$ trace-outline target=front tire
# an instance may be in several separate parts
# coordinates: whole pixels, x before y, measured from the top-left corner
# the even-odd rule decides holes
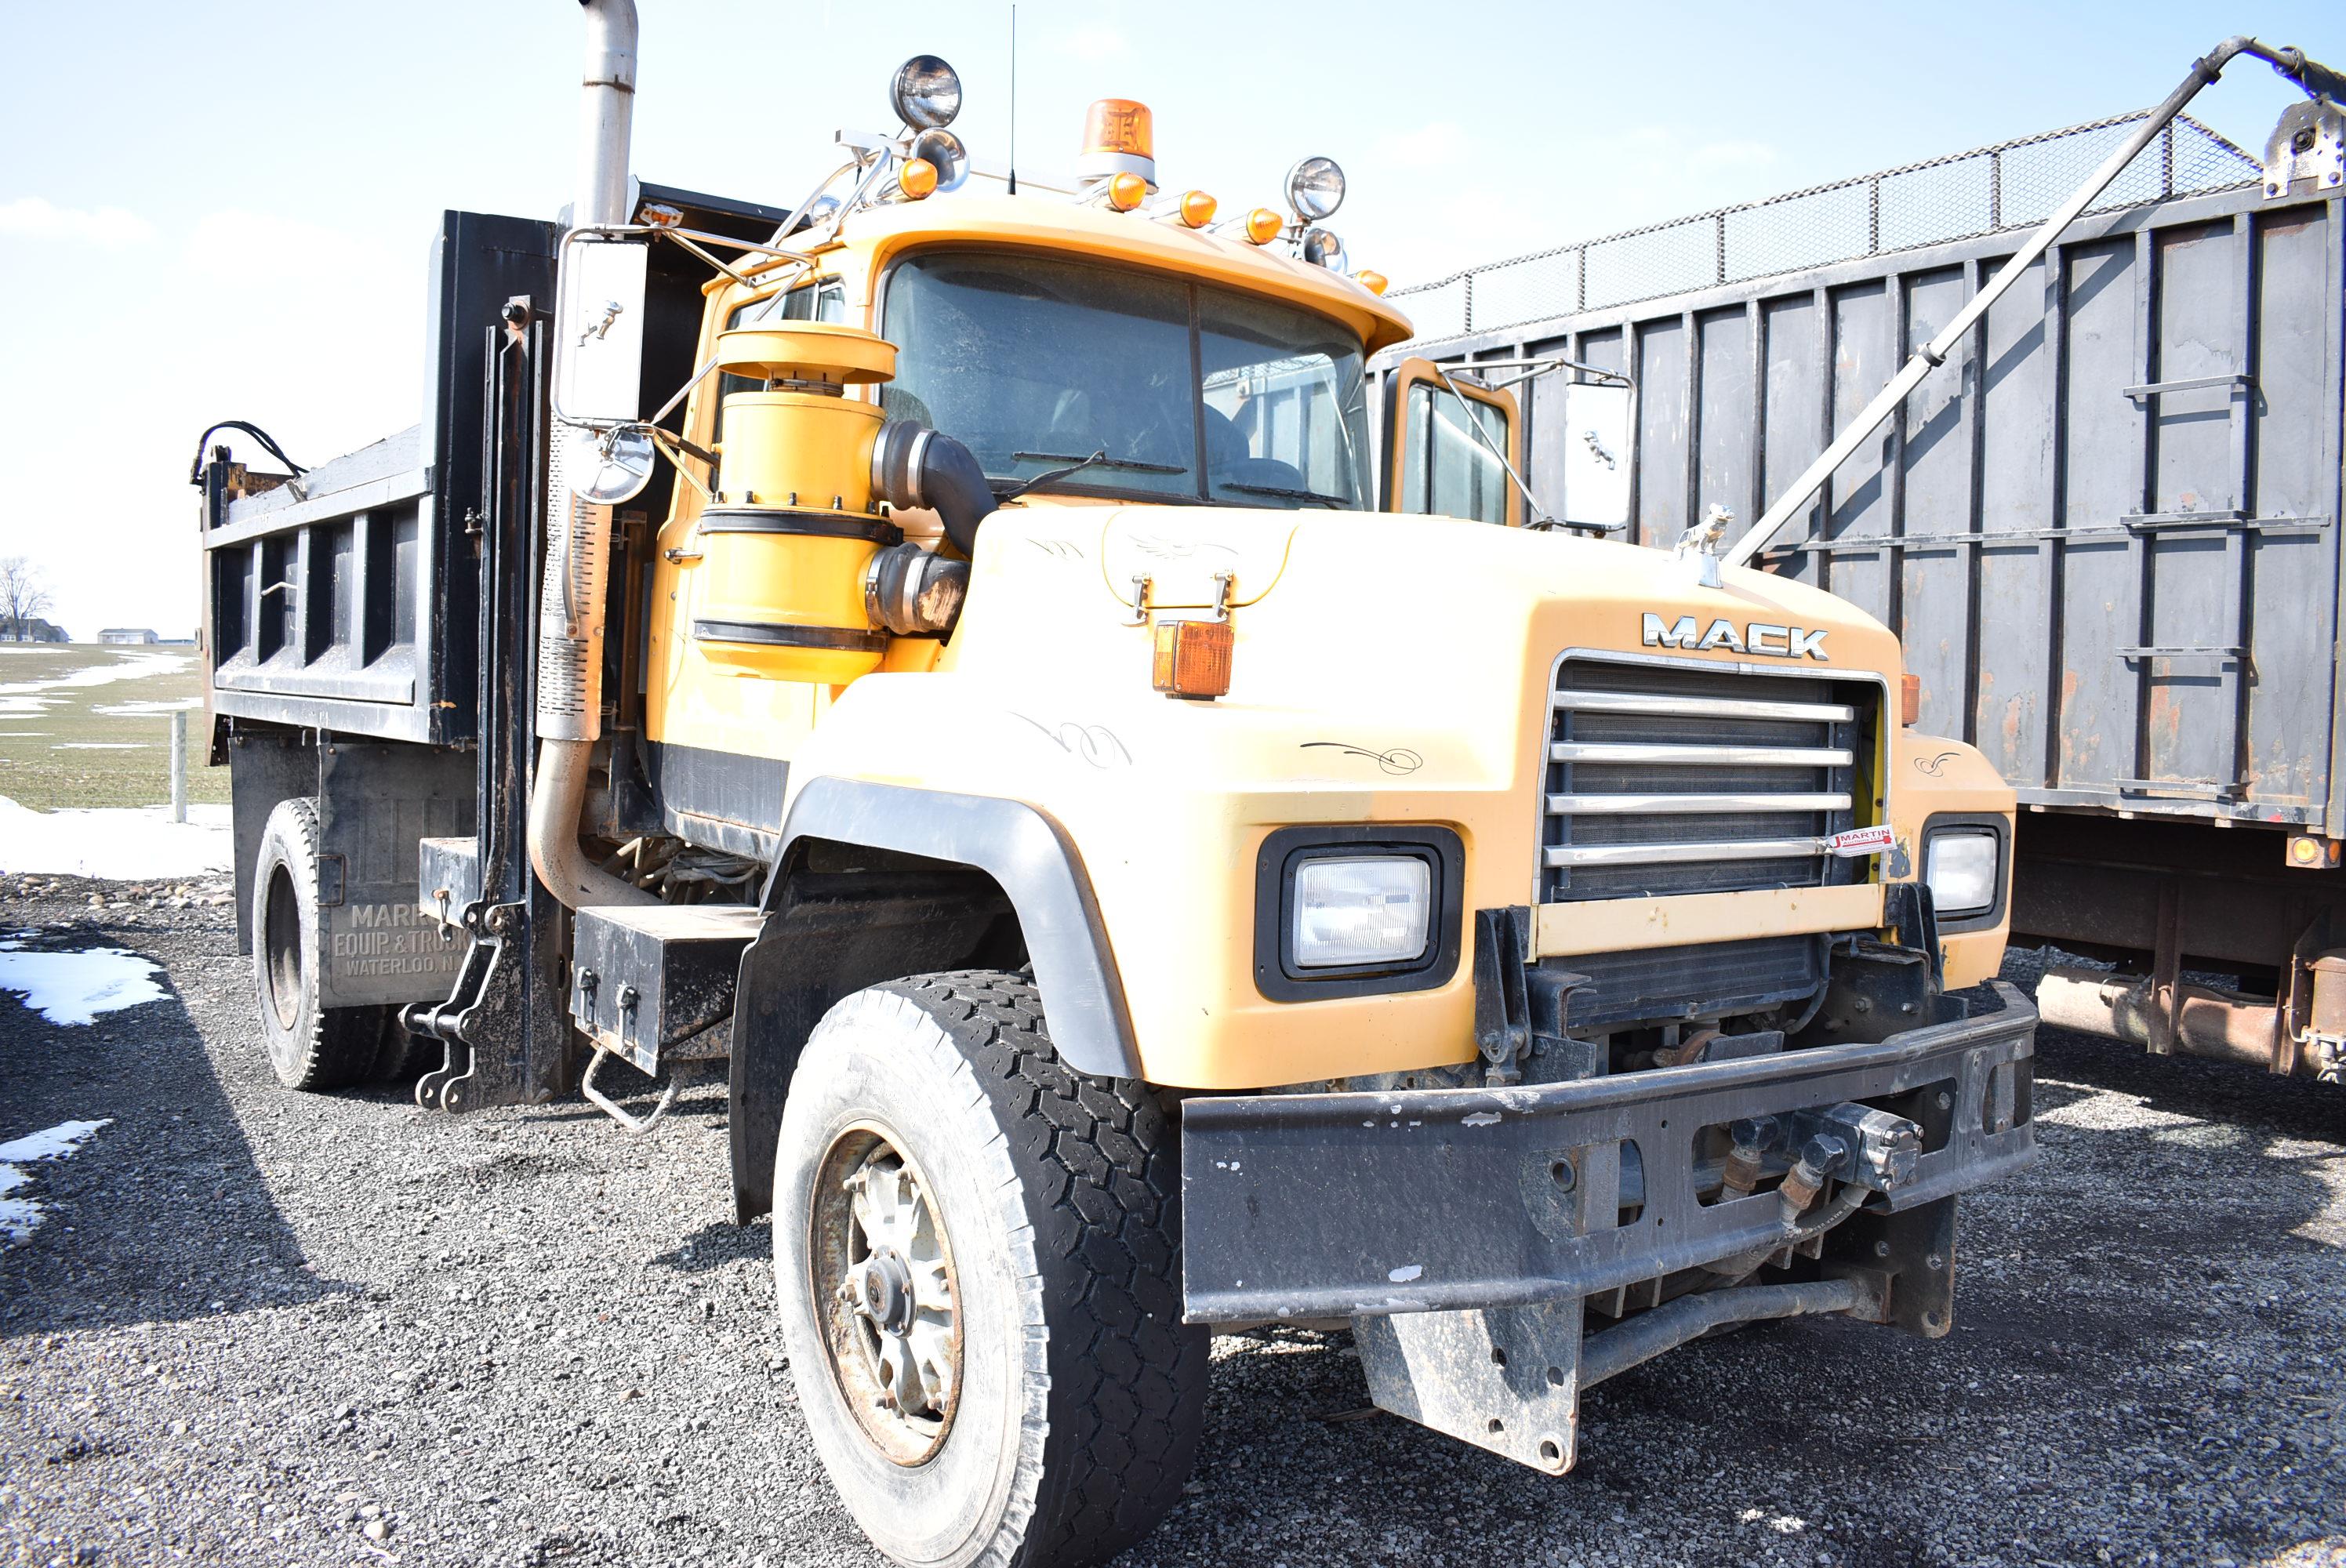
[[[1069,1568],[1103,1562],[1147,1532],[1181,1496],[1203,1421],[1207,1333],[1180,1322],[1178,1148],[1174,1126],[1143,1084],[1079,1076],[1058,1062],[1030,980],[974,971],[892,982],[847,997],[813,1031],[793,1077],[778,1142],[773,1242],[783,1330],[813,1441],[851,1513],[882,1552],[918,1568]]]
[[[318,816],[315,801],[297,797],[278,803],[266,822],[257,853],[252,889],[252,931],[256,999],[263,1041],[272,1069],[282,1084],[295,1090],[320,1091],[345,1087],[372,1074],[384,1054],[388,1032],[397,1028],[384,1006],[327,1008],[321,1003],[322,954],[320,950]]]

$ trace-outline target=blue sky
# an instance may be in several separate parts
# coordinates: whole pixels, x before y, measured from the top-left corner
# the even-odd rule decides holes
[[[568,198],[581,32],[571,0],[53,5],[5,0],[13,78],[0,122],[0,416],[27,484],[0,523],[0,555],[30,555],[45,567],[69,630],[132,623],[185,636],[197,616],[194,494],[184,482],[196,433],[214,418],[250,418],[311,463],[413,423],[418,397],[425,245],[444,207],[548,216]],[[2346,7],[2326,3],[1918,6],[1576,4],[1079,5],[1020,4],[1017,158],[1035,170],[1068,162],[1090,98],[1137,97],[1154,107],[1160,179],[1214,191],[1227,209],[1276,202],[1284,168],[1309,152],[1337,157],[1352,184],[1336,228],[1355,260],[1407,283],[1474,263],[2140,107],[2163,96],[2208,46],[2239,30],[2346,66]],[[961,130],[981,157],[1009,152],[1008,5],[987,0],[880,5],[829,0],[638,0],[644,22],[635,167],[647,179],[785,204],[801,194],[839,126],[881,129],[892,66],[924,49],[953,60],[966,84]],[[2204,94],[2192,113],[2255,151],[2292,90],[2249,60]]]

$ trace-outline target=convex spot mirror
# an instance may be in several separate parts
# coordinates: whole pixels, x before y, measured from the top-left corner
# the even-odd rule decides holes
[[[965,146],[954,133],[940,127],[923,130],[913,139],[908,149],[908,158],[925,160],[937,170],[936,191],[950,192],[963,184],[968,173],[969,158]]]

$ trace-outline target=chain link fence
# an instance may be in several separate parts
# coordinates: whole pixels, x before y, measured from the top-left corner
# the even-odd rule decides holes
[[[1470,269],[1443,279],[1392,290],[1418,327],[1417,342],[1443,339],[2040,224],[2149,115],[2147,110],[2064,128]],[[2254,183],[2262,175],[2259,160],[2197,120],[2179,115],[2110,185],[2090,211],[2098,212]]]

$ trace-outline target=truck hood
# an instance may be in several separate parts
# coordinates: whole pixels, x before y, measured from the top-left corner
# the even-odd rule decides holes
[[[1096,555],[1107,612],[1130,616],[1137,579],[1148,579],[1148,607],[1163,613],[1211,607],[1219,601],[1218,574],[1229,574],[1229,606],[1274,613],[1282,623],[1304,613],[1331,634],[1368,622],[1381,637],[1454,640],[1472,627],[1552,621],[1573,646],[1762,665],[1844,669],[1894,676],[1902,666],[1896,640],[1882,623],[1848,601],[1773,573],[1723,566],[1719,587],[1703,586],[1695,565],[1654,548],[1435,516],[1167,505],[1000,512],[986,524],[989,535],[1021,533],[1050,548]]]

